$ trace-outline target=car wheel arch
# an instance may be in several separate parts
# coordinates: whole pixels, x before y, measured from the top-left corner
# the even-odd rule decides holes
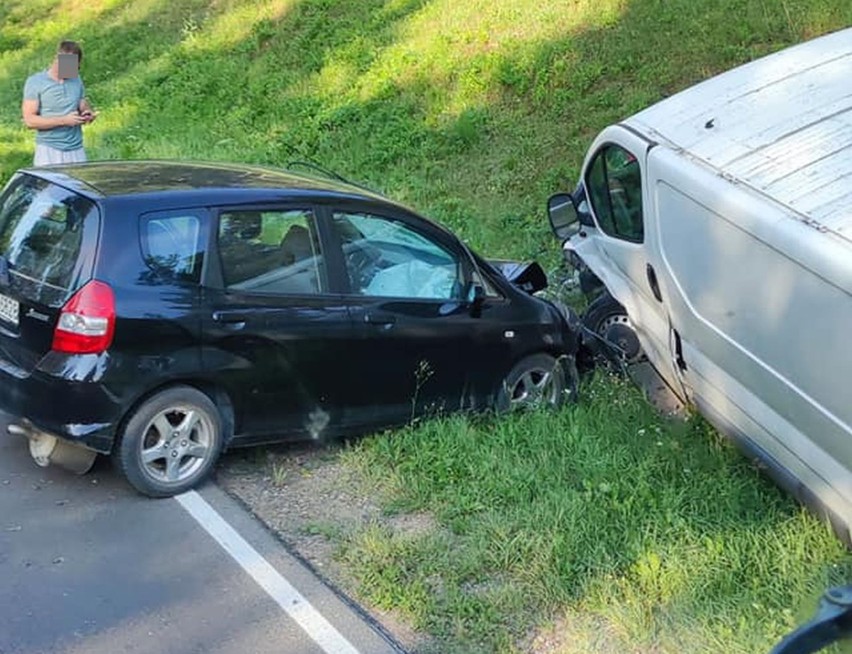
[[[227,391],[218,385],[209,381],[189,378],[184,380],[179,378],[166,381],[139,394],[124,410],[121,418],[116,425],[110,454],[114,453],[119,440],[119,435],[122,434],[128,422],[140,407],[151,398],[169,389],[179,387],[188,387],[196,390],[206,395],[219,411],[222,424],[224,442],[223,450],[227,449],[236,431],[235,409]]]

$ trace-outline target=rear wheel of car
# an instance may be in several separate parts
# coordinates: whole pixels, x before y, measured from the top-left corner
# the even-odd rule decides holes
[[[222,451],[223,439],[221,415],[213,403],[204,393],[190,387],[180,386],[165,390],[151,397],[138,407],[126,423],[113,456],[119,470],[133,487],[149,497],[168,497],[191,489],[208,476]]]
[[[569,389],[569,380],[562,362],[549,354],[540,353],[523,358],[512,368],[503,381],[498,392],[497,407],[499,411],[510,411],[543,406],[558,407],[571,395],[576,393],[576,372],[572,360],[568,362],[574,371]]]

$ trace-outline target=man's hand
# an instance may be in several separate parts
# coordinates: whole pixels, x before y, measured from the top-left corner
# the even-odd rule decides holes
[[[93,122],[97,118],[97,113],[93,109],[87,98],[83,98],[80,102],[78,108],[79,113],[83,117],[86,124]]]
[[[62,124],[65,126],[74,126],[82,124],[87,122],[86,118],[82,115],[76,112],[74,112],[62,117]]]

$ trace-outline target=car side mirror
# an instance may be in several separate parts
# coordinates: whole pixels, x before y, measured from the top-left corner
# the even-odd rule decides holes
[[[473,317],[480,317],[486,294],[484,287],[479,282],[474,282],[470,284],[467,295],[467,301],[470,308],[470,312]]]
[[[564,242],[576,234],[580,228],[580,221],[573,195],[566,193],[560,193],[551,196],[548,200],[547,205],[548,216],[553,231],[557,238]]]

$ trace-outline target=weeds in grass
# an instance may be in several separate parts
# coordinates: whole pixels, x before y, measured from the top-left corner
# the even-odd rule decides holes
[[[278,461],[273,461],[271,468],[273,484],[277,487],[281,487],[286,483],[289,473],[286,463]]]
[[[422,387],[426,384],[433,374],[433,370],[429,361],[424,359],[419,362],[417,368],[414,373],[415,379],[415,388],[411,402],[411,413],[410,420],[414,421],[417,414],[417,403]]]

